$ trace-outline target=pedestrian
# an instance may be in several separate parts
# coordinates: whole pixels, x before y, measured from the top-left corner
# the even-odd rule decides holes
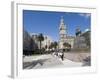
[[[62,50],[62,53],[61,58],[63,62],[64,59],[64,52]]]

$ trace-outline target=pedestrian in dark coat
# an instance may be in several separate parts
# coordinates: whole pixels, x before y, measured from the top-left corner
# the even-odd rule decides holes
[[[62,53],[61,58],[63,62],[64,59],[64,52],[62,50]]]

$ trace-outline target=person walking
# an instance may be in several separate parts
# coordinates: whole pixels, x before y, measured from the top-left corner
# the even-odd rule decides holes
[[[62,53],[61,58],[63,62],[64,59],[64,51],[62,49]]]
[[[63,62],[64,59],[64,53],[62,53],[61,58]]]

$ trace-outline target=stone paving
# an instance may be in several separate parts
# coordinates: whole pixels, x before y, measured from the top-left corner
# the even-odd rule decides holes
[[[81,67],[83,64],[82,60],[88,56],[90,56],[90,54],[88,53],[74,53],[76,54],[72,53],[65,53],[64,55],[64,59],[62,62],[61,58],[58,58],[57,56],[49,54],[34,56],[25,56],[23,60],[23,69],[34,69],[49,68],[53,68],[68,67]]]

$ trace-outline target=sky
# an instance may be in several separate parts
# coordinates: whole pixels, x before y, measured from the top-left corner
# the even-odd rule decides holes
[[[41,11],[27,10],[23,10],[23,26],[26,31],[30,34],[33,33],[38,33],[36,34],[42,33],[43,35],[47,35],[51,37],[54,41],[58,41],[59,39],[59,29],[61,17],[62,15],[64,19],[64,22],[67,28],[68,34],[69,35],[75,36],[75,31],[77,27],[80,27],[81,31],[84,31],[86,29],[90,29],[91,25],[91,14],[89,13],[81,13],[77,12],[79,13],[71,12],[61,12],[45,11]]]

